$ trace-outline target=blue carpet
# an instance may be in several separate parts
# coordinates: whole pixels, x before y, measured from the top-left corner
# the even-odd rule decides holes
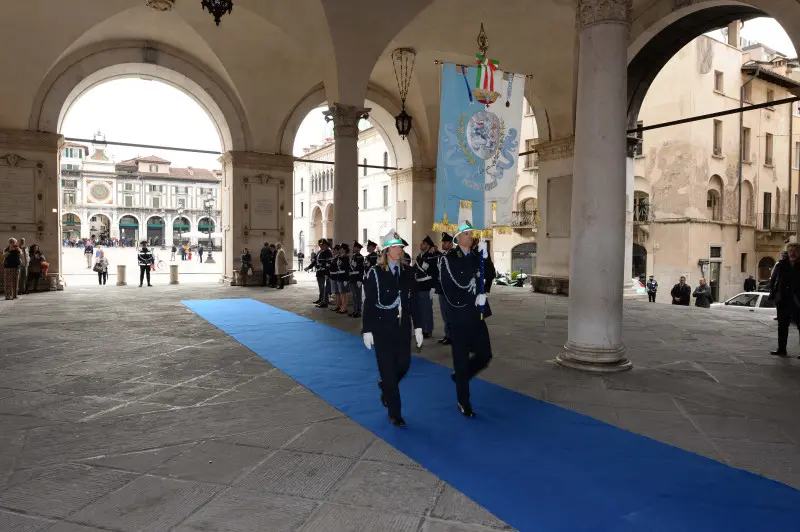
[[[471,420],[458,415],[449,369],[415,356],[401,388],[404,415],[410,426],[402,429],[391,427],[379,402],[375,356],[364,349],[361,338],[251,299],[234,299],[206,301],[183,301],[187,307],[296,380],[330,404],[520,531],[581,532],[800,531],[800,492],[779,483],[658,442],[478,379],[472,383],[473,400],[479,415]]]

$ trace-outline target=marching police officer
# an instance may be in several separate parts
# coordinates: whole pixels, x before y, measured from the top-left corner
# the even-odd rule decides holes
[[[364,344],[367,349],[375,348],[380,378],[378,385],[381,392],[381,401],[387,409],[390,422],[397,427],[406,426],[401,414],[401,403],[398,385],[410,367],[412,323],[417,347],[421,347],[423,341],[422,330],[419,326],[420,318],[416,301],[418,293],[413,270],[402,263],[403,241],[393,229],[383,239],[383,249],[378,265],[370,270],[366,277],[362,332]]]
[[[350,270],[349,274],[350,280],[350,288],[353,299],[353,313],[348,316],[356,318],[362,317],[362,284],[365,274],[365,257],[361,254],[362,244],[356,241],[353,244],[353,251],[350,263]]]
[[[404,250],[410,245],[403,239],[401,239],[403,247],[403,261],[406,266],[411,267],[412,260],[411,256]]]
[[[485,319],[491,315],[491,310],[486,297],[480,273],[480,254],[488,255],[485,243],[481,243],[478,250],[472,250],[473,238],[473,228],[469,221],[460,222],[455,238],[457,246],[441,257],[439,263],[439,273],[442,290],[447,307],[448,324],[451,330],[452,352],[454,371],[452,377],[456,384],[458,407],[463,416],[471,417],[475,415],[470,402],[469,381],[481,371],[487,367],[492,357],[489,334]],[[494,278],[494,272],[491,262],[484,261],[484,278]]]
[[[435,244],[427,235],[420,245],[420,253],[416,256],[414,261],[416,282],[418,286],[419,294],[418,300],[420,308],[421,324],[424,338],[431,338],[434,326],[432,294],[435,288],[437,275],[435,271],[438,260],[438,254],[435,250]]]

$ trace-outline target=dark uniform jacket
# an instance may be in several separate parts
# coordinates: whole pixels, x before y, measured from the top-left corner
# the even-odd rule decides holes
[[[439,254],[431,251],[425,253],[421,253],[416,256],[414,263],[415,276],[419,291],[424,292],[435,288],[438,283],[438,276],[436,272],[438,262]]]
[[[755,279],[747,278],[744,282],[744,291],[748,292],[752,292],[756,291],[757,285],[756,281]]]
[[[417,303],[419,293],[412,269],[398,262],[399,275],[393,274],[390,268],[385,269],[379,266],[371,269],[364,282],[365,296],[363,308],[363,318],[362,333],[388,332],[395,331],[410,331],[412,324],[422,324]],[[391,309],[378,307],[392,307],[395,303],[399,293],[401,301],[397,308]]]
[[[138,262],[139,266],[149,266],[154,264],[154,257],[151,251],[146,248],[142,248],[138,253]]]
[[[365,261],[365,270],[364,275],[365,279],[368,274],[369,274],[369,270],[377,265],[379,257],[378,252],[373,252],[367,254]]]
[[[316,256],[312,256],[311,262],[307,269],[315,268],[316,273],[316,277],[319,278],[328,276],[331,262],[333,258],[332,252],[329,248],[318,252]]]
[[[800,288],[800,261],[795,261],[794,267],[788,259],[782,259],[777,264],[773,270],[770,282],[770,293],[769,298],[775,301],[777,304],[786,303],[798,305],[798,288]]]
[[[481,317],[480,308],[475,305],[477,295],[485,292],[480,286],[480,257],[478,252],[474,251],[464,254],[460,247],[456,247],[441,257],[438,265],[441,287],[448,306],[448,322],[466,324],[480,321]],[[484,260],[484,278],[495,278],[494,266],[491,262]],[[482,313],[484,318],[491,316],[491,309],[488,300]]]
[[[658,285],[657,281],[653,280],[655,279],[651,279],[647,281],[646,286],[646,291],[649,293],[657,293]]]
[[[346,254],[335,257],[331,263],[330,270],[330,274],[331,280],[342,282],[349,282],[350,262],[349,255]]]
[[[355,252],[351,258],[349,266],[349,279],[351,283],[363,282],[365,272],[365,257],[359,252]]]

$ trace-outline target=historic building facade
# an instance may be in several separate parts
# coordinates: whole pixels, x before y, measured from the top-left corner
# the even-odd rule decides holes
[[[332,138],[328,138],[321,145],[306,147],[302,159],[321,162],[296,162],[294,170],[294,186],[293,225],[295,249],[304,251],[307,256],[317,248],[316,242],[321,238],[333,238],[332,224],[335,207],[333,193],[336,186],[334,175],[335,146]],[[387,145],[377,128],[368,125],[359,132],[358,141],[358,176],[359,200],[357,211],[351,214],[358,219],[358,240],[365,244],[367,240],[376,241],[392,227],[398,228],[398,216],[405,216],[396,204],[397,193],[392,184],[392,163]],[[403,235],[410,243],[411,235]]]
[[[705,277],[721,301],[742,291],[744,279],[749,275],[766,281],[785,243],[797,233],[798,197],[798,166],[800,159],[800,115],[797,104],[785,104],[742,113],[741,135],[739,114],[647,131],[641,137],[641,145],[634,149],[633,231],[631,277],[653,274],[662,286],[659,298],[669,302],[669,288],[683,275],[692,286]],[[639,115],[640,124],[647,125],[739,107],[741,88],[745,105],[768,102],[793,96],[790,91],[799,89],[798,62],[762,45],[740,41],[736,27],[731,27],[728,43],[704,35],[687,44],[661,71],[648,92]]]
[[[86,146],[67,142],[62,149],[60,171],[62,214],[62,240],[75,240],[91,237],[100,240],[117,239],[135,242],[146,240],[152,245],[171,245],[178,242],[206,241],[209,228],[216,246],[220,245],[221,239],[216,234],[220,211],[220,174],[205,169],[172,167],[170,161],[154,156],[140,157],[115,163],[107,153],[100,134],[91,150]],[[213,205],[209,211],[206,205],[210,197]]]

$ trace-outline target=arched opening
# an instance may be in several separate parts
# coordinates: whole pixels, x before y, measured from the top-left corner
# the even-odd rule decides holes
[[[201,217],[198,221],[198,239],[197,237],[198,244],[202,243],[205,248],[212,246],[215,251],[219,251],[222,235],[216,231],[216,222],[212,219],[208,217]]]
[[[308,249],[304,249],[310,257],[310,253],[316,250],[317,243],[323,236],[324,229],[323,224],[324,224],[322,211],[320,207],[315,205],[312,210],[311,217],[311,222],[309,226],[309,238]]]
[[[165,246],[165,234],[166,232],[164,219],[159,216],[150,216],[146,222],[146,240],[149,246]]]
[[[772,270],[776,263],[775,259],[771,257],[764,257],[759,260],[758,266],[758,281],[767,281],[771,278]]]
[[[723,217],[724,185],[719,175],[713,175],[709,181],[705,199],[706,203],[706,215],[709,220],[722,221]]]
[[[102,243],[106,242],[110,239],[111,221],[107,215],[101,213],[93,214],[90,213],[90,238],[94,241]]]
[[[181,245],[189,243],[190,240],[187,235],[192,231],[191,223],[189,219],[183,215],[174,219],[172,227],[173,235],[173,245]]]
[[[749,181],[743,181],[743,185],[741,189],[742,199],[741,197],[742,207],[742,223],[745,225],[754,225],[755,221],[753,186]]]
[[[60,133],[68,137],[90,139],[100,127],[109,140],[145,145],[175,146],[214,151],[247,151],[252,142],[245,112],[234,90],[210,68],[184,52],[160,43],[128,40],[100,42],[64,55],[40,84],[30,116],[30,129]],[[179,240],[186,242],[192,232],[170,226],[181,208],[187,221],[195,220],[204,210],[200,198],[213,193],[217,205],[212,215],[218,216],[222,208],[221,197],[218,192],[223,174],[216,156],[200,155],[191,160],[186,152],[152,150],[145,147],[131,148],[100,142],[104,157],[93,158],[88,153],[77,170],[76,182],[93,176],[107,185],[108,191],[88,188],[85,198],[76,193],[76,203],[101,203],[114,223],[109,236],[112,242],[133,244],[140,239],[163,246]],[[118,121],[110,127],[90,121],[105,119]],[[158,87],[167,97],[149,94],[149,87]],[[109,257],[112,262],[129,261],[120,255]],[[146,90],[118,90],[136,84]],[[180,135],[171,135],[172,128],[183,128]],[[186,106],[193,108],[192,116],[182,112]],[[62,197],[73,191],[64,189],[58,192]],[[126,217],[135,208],[138,218]],[[58,264],[74,259],[64,255]],[[85,112],[87,107],[94,107],[95,114]],[[199,135],[207,133],[206,137],[198,142]]]
[[[647,250],[642,246],[634,243],[633,246],[632,255],[631,274],[632,278],[638,279],[642,282],[645,282],[647,271]]]
[[[634,204],[633,221],[636,223],[649,223],[652,219],[652,207],[650,203],[650,197],[648,193],[638,190],[634,190]]]
[[[528,243],[524,243],[514,246],[511,251],[511,266],[512,272],[519,271],[531,275],[536,272],[536,259],[537,245],[534,241]]]
[[[134,215],[125,215],[120,218],[119,227],[120,241],[122,241],[125,246],[133,246],[137,245],[139,238],[139,221]]]
[[[299,252],[302,251],[304,254],[306,245],[305,235],[304,231],[300,231],[298,236],[298,240],[297,247],[294,251],[295,255]]]
[[[81,239],[81,219],[76,214],[70,213],[64,213],[62,216],[62,238],[64,245],[71,245]]]
[[[332,238],[333,230],[333,223],[334,207],[333,203],[329,203],[325,208],[325,212],[323,226],[323,233],[322,238],[328,239]]]

